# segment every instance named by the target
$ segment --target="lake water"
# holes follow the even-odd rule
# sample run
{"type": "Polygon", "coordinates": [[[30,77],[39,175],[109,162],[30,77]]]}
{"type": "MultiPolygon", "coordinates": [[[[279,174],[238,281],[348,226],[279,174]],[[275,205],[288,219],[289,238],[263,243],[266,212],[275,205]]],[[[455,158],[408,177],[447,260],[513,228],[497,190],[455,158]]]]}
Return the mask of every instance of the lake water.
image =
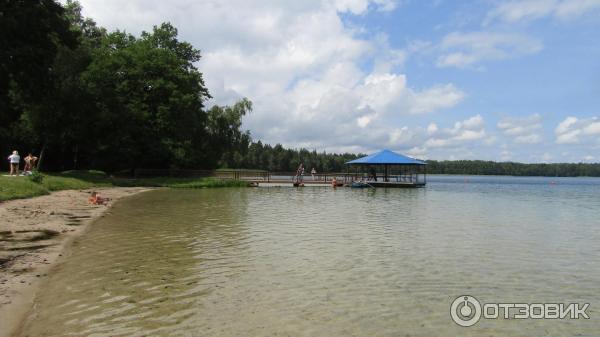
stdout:
{"type": "Polygon", "coordinates": [[[138,195],[116,204],[110,214],[96,222],[85,235],[75,242],[68,257],[49,277],[24,328],[23,336],[596,336],[600,330],[600,230],[600,178],[540,178],[431,176],[425,189],[360,189],[320,187],[181,190],[160,190],[138,195]],[[587,320],[529,320],[482,319],[473,327],[460,327],[450,319],[450,304],[456,297],[467,293],[483,303],[590,303],[587,320]]]}

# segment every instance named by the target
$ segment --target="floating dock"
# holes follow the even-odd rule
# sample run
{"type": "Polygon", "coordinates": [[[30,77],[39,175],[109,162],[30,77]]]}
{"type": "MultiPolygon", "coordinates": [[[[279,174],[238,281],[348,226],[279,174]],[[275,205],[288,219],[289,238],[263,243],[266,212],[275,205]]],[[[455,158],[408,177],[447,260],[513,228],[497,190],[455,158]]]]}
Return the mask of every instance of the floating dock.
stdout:
{"type": "MultiPolygon", "coordinates": [[[[250,182],[253,185],[259,187],[310,187],[308,186],[317,187],[332,187],[331,179],[329,180],[304,180],[301,184],[304,186],[299,186],[295,179],[254,179],[242,178],[242,180],[250,182]]],[[[425,182],[409,181],[366,181],[369,187],[386,188],[402,188],[421,187],[425,186],[425,182]]],[[[349,177],[347,178],[342,177],[336,179],[337,183],[336,187],[351,187],[353,181],[357,181],[359,179],[349,179],[354,177],[349,177]]]]}

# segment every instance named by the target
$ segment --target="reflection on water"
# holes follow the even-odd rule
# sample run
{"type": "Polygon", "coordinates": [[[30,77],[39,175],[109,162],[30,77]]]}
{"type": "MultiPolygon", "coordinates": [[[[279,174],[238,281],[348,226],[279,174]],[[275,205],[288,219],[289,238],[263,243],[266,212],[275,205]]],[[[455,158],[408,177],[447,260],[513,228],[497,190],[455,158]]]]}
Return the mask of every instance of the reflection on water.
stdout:
{"type": "Polygon", "coordinates": [[[476,336],[572,335],[593,336],[600,330],[599,316],[600,252],[600,180],[562,179],[520,178],[432,177],[427,188],[420,189],[274,188],[195,190],[162,190],[139,195],[117,204],[110,215],[97,222],[73,247],[71,256],[51,275],[22,334],[30,336],[476,336]],[[451,321],[449,311],[451,301],[460,294],[470,294],[485,302],[590,302],[589,320],[483,320],[473,327],[463,329],[451,321]]]}

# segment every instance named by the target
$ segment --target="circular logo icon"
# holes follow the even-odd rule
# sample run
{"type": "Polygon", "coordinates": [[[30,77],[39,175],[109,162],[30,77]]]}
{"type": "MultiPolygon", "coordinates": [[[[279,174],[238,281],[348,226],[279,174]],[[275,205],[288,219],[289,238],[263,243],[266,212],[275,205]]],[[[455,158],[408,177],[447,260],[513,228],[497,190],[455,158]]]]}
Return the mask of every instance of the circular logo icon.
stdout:
{"type": "Polygon", "coordinates": [[[461,326],[466,327],[472,326],[478,322],[481,317],[482,311],[480,302],[475,298],[471,296],[467,295],[463,295],[458,297],[453,301],[451,305],[450,312],[452,318],[454,322],[461,326]]]}

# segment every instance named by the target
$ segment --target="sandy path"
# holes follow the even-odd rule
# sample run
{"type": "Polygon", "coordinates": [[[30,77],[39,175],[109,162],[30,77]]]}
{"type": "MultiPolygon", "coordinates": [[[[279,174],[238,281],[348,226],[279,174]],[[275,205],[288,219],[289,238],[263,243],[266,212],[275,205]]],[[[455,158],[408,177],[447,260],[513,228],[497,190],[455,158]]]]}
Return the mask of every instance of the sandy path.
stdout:
{"type": "Polygon", "coordinates": [[[77,191],[73,190],[56,192],[49,195],[0,203],[0,337],[10,336],[31,307],[40,283],[60,256],[64,248],[76,237],[82,234],[91,222],[102,215],[118,199],[148,190],[147,188],[106,188],[97,190],[101,196],[112,199],[107,207],[88,204],[89,191],[77,191]]]}

